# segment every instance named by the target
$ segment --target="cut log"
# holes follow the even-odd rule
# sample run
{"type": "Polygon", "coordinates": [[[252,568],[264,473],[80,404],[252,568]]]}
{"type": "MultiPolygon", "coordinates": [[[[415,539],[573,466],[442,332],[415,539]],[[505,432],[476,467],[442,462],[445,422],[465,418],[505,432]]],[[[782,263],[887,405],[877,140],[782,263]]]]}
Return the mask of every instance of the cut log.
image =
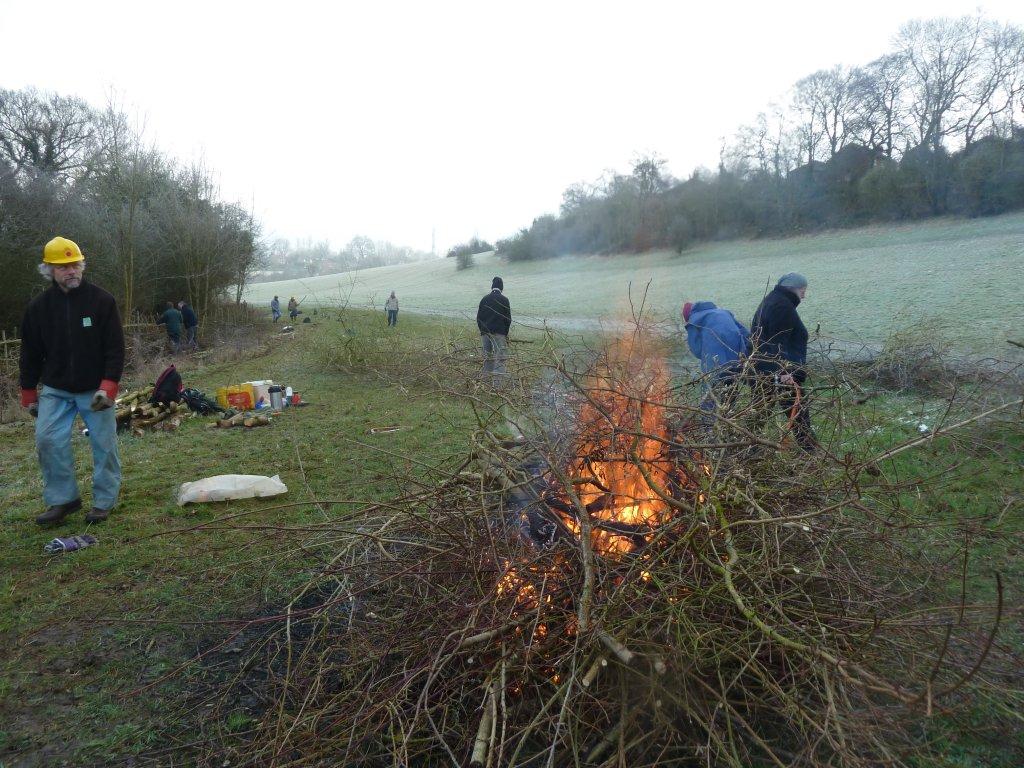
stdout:
{"type": "Polygon", "coordinates": [[[160,422],[172,414],[166,411],[165,411],[156,414],[151,417],[137,420],[134,424],[139,427],[148,427],[160,422]]]}
{"type": "Polygon", "coordinates": [[[596,678],[601,669],[607,666],[608,662],[604,656],[599,656],[590,667],[582,679],[582,685],[589,688],[596,678]]]}
{"type": "Polygon", "coordinates": [[[492,686],[489,685],[486,691],[483,704],[483,711],[476,735],[470,765],[481,766],[485,764],[490,745],[492,717],[492,686]]]}
{"type": "Polygon", "coordinates": [[[636,656],[630,650],[614,637],[604,631],[600,631],[597,636],[603,644],[625,665],[629,665],[636,656]]]}

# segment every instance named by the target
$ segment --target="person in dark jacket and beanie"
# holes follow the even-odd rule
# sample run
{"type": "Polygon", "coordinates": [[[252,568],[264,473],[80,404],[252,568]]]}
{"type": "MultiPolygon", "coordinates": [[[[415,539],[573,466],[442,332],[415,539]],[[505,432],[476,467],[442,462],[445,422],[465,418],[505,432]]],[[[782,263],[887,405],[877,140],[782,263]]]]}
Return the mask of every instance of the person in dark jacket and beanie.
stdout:
{"type": "Polygon", "coordinates": [[[185,344],[192,349],[198,349],[197,335],[198,329],[198,320],[195,310],[186,302],[182,300],[178,302],[177,307],[182,316],[185,333],[185,344]]]}
{"type": "Polygon", "coordinates": [[[483,372],[486,377],[490,376],[495,387],[500,387],[506,375],[506,364],[508,353],[507,338],[511,322],[510,302],[503,294],[503,282],[501,277],[493,277],[491,291],[480,300],[476,321],[481,336],[483,355],[483,372]]]}
{"type": "Polygon", "coordinates": [[[797,307],[805,296],[808,283],[804,276],[796,272],[783,275],[773,290],[764,297],[752,320],[751,333],[754,342],[755,382],[756,399],[770,407],[777,403],[790,418],[795,439],[802,449],[812,451],[818,446],[811,426],[805,388],[807,347],[809,335],[797,312],[797,307]]]}
{"type": "Polygon", "coordinates": [[[121,322],[114,298],[107,292],[83,279],[85,260],[75,242],[58,236],[46,244],[39,271],[52,285],[28,305],[21,325],[20,382],[22,403],[36,419],[35,435],[43,482],[43,497],[48,509],[36,518],[38,524],[56,523],[82,506],[76,481],[71,436],[75,416],[80,414],[88,430],[93,459],[92,509],[84,518],[88,524],[105,520],[118,499],[121,481],[121,467],[118,455],[114,404],[124,363],[125,349],[121,322]]]}

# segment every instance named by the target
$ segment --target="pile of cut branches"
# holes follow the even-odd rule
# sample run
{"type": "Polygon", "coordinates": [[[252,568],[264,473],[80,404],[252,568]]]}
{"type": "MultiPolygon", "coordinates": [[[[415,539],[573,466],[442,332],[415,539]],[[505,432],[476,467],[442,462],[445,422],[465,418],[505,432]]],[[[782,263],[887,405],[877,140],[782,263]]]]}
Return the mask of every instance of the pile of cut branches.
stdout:
{"type": "Polygon", "coordinates": [[[772,765],[842,766],[904,765],[915,746],[908,734],[919,719],[951,704],[981,667],[999,625],[1001,594],[997,605],[942,604],[947,565],[919,554],[913,524],[898,509],[898,493],[868,460],[784,450],[770,432],[750,430],[767,404],[738,399],[709,415],[680,400],[641,348],[592,355],[578,371],[560,360],[548,367],[547,395],[470,394],[482,420],[465,463],[438,474],[435,484],[363,510],[338,513],[314,529],[320,547],[333,553],[282,615],[282,627],[250,662],[269,671],[277,702],[262,718],[241,764],[385,766],[772,765]],[[628,524],[604,514],[616,500],[600,462],[634,467],[647,485],[626,501],[628,524]],[[496,436],[511,406],[516,407],[519,441],[496,436]],[[641,504],[656,504],[658,514],[635,515],[641,504]],[[611,548],[616,536],[634,543],[611,548]]]}

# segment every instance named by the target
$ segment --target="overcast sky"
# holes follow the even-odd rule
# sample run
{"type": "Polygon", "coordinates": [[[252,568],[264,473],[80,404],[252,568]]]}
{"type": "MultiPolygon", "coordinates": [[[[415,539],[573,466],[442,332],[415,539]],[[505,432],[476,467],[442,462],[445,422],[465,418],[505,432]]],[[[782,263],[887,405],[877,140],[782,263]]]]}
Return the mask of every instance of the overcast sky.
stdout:
{"type": "MultiPolygon", "coordinates": [[[[676,176],[716,163],[721,142],[804,74],[836,64],[863,64],[887,50],[900,24],[912,18],[973,13],[978,4],[948,0],[863,0],[854,4],[807,2],[536,2],[247,2],[32,2],[0,0],[0,87],[33,87],[77,95],[101,107],[111,92],[144,117],[147,138],[180,159],[204,158],[218,173],[223,197],[253,205],[268,234],[329,240],[336,249],[357,233],[429,250],[434,229],[439,251],[476,234],[492,240],[510,234],[544,212],[556,212],[565,186],[598,177],[604,169],[627,170],[635,153],[657,152],[676,176]]],[[[1024,23],[1024,1],[985,2],[984,13],[1001,21],[1024,23]]]]}

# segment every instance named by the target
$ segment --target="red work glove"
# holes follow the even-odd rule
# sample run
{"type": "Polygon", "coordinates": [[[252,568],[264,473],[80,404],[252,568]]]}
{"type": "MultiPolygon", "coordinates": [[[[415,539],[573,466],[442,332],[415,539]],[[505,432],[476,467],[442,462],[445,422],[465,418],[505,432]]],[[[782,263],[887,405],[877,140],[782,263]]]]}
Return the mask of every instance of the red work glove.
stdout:
{"type": "Polygon", "coordinates": [[[21,405],[29,410],[30,415],[34,418],[38,416],[38,391],[34,388],[31,389],[21,389],[21,405]]]}
{"type": "Polygon", "coordinates": [[[110,380],[103,380],[95,394],[93,395],[90,408],[94,411],[100,411],[105,410],[113,406],[118,392],[118,383],[110,380]]]}

